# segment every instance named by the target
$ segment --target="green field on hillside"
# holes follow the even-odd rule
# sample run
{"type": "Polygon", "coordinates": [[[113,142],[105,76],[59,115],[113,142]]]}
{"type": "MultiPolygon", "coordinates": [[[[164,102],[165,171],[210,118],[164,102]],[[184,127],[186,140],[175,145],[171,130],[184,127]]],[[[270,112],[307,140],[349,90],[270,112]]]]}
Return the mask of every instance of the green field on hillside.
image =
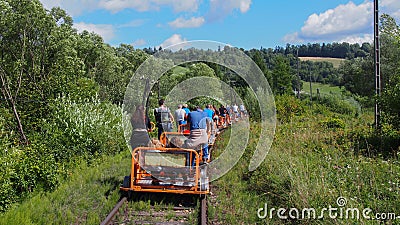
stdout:
{"type": "Polygon", "coordinates": [[[185,67],[180,66],[176,66],[172,69],[173,73],[173,74],[182,75],[184,75],[187,71],[188,73],[189,69],[185,67]]]}
{"type": "MultiPolygon", "coordinates": [[[[314,82],[311,83],[312,90],[312,94],[315,95],[317,94],[317,90],[318,88],[321,95],[335,94],[340,95],[342,90],[338,86],[334,86],[327,84],[325,84],[314,82]]],[[[301,81],[303,82],[303,92],[309,94],[310,92],[310,83],[305,81],[301,81]]]]}
{"type": "Polygon", "coordinates": [[[346,59],[335,58],[319,57],[300,57],[298,58],[302,61],[306,61],[321,62],[323,61],[330,62],[333,64],[334,68],[338,68],[341,62],[342,62],[346,59]]]}

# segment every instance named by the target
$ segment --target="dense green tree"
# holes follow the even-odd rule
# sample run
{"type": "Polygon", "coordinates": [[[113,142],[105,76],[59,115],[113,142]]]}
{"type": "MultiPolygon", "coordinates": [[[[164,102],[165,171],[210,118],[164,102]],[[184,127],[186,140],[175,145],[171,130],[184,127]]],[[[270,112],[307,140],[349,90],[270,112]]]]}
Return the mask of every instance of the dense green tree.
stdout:
{"type": "Polygon", "coordinates": [[[386,117],[389,123],[394,125],[398,129],[400,129],[400,28],[394,19],[388,15],[384,14],[381,18],[381,60],[382,64],[381,68],[384,86],[382,97],[382,107],[386,117]]]}
{"type": "Polygon", "coordinates": [[[282,56],[277,56],[274,60],[274,64],[272,72],[272,87],[275,92],[279,94],[290,93],[292,92],[292,76],[290,72],[290,68],[288,60],[282,56]]]}
{"type": "Polygon", "coordinates": [[[43,85],[48,79],[48,74],[46,70],[46,65],[48,61],[47,49],[50,47],[50,37],[55,25],[53,18],[47,14],[38,0],[32,0],[10,1],[0,0],[0,7],[1,18],[0,23],[0,42],[1,54],[0,69],[1,91],[5,102],[2,103],[4,107],[11,109],[22,141],[26,143],[28,142],[24,129],[26,124],[23,118],[40,118],[41,115],[34,115],[41,112],[35,111],[38,107],[37,104],[29,110],[25,105],[27,99],[43,100],[48,93],[46,89],[47,85],[43,85]]]}
{"type": "Polygon", "coordinates": [[[271,74],[269,72],[267,68],[265,60],[262,56],[261,52],[259,51],[255,51],[252,55],[251,57],[253,60],[255,62],[262,72],[267,79],[267,80],[271,85],[272,79],[271,74]]]}
{"type": "Polygon", "coordinates": [[[374,92],[375,86],[373,60],[370,56],[364,59],[362,58],[353,59],[353,60],[346,61],[341,65],[339,70],[343,77],[343,83],[344,87],[352,93],[357,94],[363,96],[367,96],[371,97],[376,93],[374,92]]]}

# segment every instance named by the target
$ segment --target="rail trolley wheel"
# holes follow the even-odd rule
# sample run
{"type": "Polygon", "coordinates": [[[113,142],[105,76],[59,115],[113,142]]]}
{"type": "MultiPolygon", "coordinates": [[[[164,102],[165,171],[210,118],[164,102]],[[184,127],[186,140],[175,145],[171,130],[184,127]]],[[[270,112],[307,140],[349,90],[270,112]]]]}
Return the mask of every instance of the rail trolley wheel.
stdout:
{"type": "Polygon", "coordinates": [[[124,188],[129,188],[130,187],[130,183],[131,177],[129,174],[129,176],[125,176],[124,178],[123,185],[124,188]]]}
{"type": "Polygon", "coordinates": [[[207,167],[203,167],[205,168],[201,169],[200,174],[200,191],[204,191],[208,190],[209,187],[208,182],[207,171],[207,167]]]}

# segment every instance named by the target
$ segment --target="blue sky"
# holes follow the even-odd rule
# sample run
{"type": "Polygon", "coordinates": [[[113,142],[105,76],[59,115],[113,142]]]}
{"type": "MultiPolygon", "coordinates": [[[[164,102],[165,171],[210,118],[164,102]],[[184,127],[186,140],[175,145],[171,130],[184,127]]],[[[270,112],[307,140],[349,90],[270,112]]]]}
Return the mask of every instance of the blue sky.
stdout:
{"type": "MultiPolygon", "coordinates": [[[[284,46],[288,43],[295,44],[322,42],[345,42],[354,43],[371,42],[373,38],[373,2],[369,0],[244,0],[67,0],[40,0],[46,8],[58,6],[66,10],[74,18],[74,27],[79,31],[86,30],[95,32],[102,36],[105,42],[117,47],[120,43],[131,44],[137,48],[160,46],[164,47],[184,41],[199,40],[211,40],[229,44],[233,46],[248,49],[252,48],[284,46]]],[[[387,13],[400,22],[400,0],[379,0],[381,13],[387,13]]]]}

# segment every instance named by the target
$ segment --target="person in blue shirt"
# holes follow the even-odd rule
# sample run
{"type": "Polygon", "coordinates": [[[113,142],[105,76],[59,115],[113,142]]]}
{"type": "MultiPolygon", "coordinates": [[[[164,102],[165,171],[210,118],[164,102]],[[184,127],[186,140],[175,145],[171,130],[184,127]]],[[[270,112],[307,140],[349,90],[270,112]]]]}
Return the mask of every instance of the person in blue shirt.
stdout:
{"type": "Polygon", "coordinates": [[[208,117],[207,113],[206,113],[198,106],[197,106],[195,111],[190,112],[188,115],[188,125],[190,130],[190,134],[188,138],[185,142],[183,148],[187,148],[191,149],[200,150],[199,148],[202,147],[203,149],[203,161],[206,162],[209,160],[208,149],[208,137],[207,132],[208,126],[207,124],[209,120],[208,117]]]}
{"type": "Polygon", "coordinates": [[[181,105],[183,105],[183,108],[181,109],[185,110],[186,114],[186,118],[187,117],[190,111],[190,109],[189,109],[187,104],[186,103],[181,105]]]}
{"type": "Polygon", "coordinates": [[[209,103],[208,106],[207,104],[204,110],[204,111],[210,119],[213,119],[214,111],[211,109],[211,105],[209,103]]]}
{"type": "Polygon", "coordinates": [[[215,126],[213,120],[215,113],[213,110],[213,108],[211,104],[208,104],[204,110],[204,111],[207,115],[207,116],[209,119],[209,124],[211,129],[210,132],[211,132],[210,135],[210,144],[212,143],[215,135],[216,125],[215,126]]]}

